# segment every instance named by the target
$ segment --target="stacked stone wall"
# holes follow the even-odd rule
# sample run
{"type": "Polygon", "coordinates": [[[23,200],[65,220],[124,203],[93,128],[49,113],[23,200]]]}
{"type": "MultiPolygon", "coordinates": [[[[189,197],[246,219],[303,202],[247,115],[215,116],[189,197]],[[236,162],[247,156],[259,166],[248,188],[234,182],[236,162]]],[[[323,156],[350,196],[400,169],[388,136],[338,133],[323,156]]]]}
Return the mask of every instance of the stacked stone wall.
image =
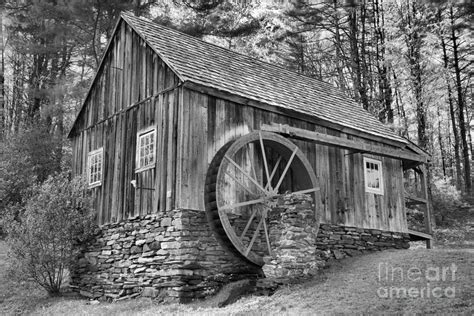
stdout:
{"type": "MultiPolygon", "coordinates": [[[[129,219],[120,223],[103,226],[93,242],[83,246],[84,251],[72,273],[72,283],[85,297],[114,300],[141,295],[155,296],[159,295],[182,302],[212,294],[226,282],[261,275],[261,269],[249,263],[221,246],[209,226],[204,212],[193,210],[174,210],[162,213],[129,219]]],[[[309,201],[303,197],[300,202],[288,198],[285,203],[271,220],[277,223],[273,230],[270,224],[270,233],[276,256],[264,258],[267,264],[273,265],[273,271],[288,272],[284,275],[290,276],[296,272],[312,274],[329,259],[339,259],[377,250],[409,248],[409,234],[327,224],[320,224],[318,233],[313,227],[315,222],[310,213],[309,201]]]]}
{"type": "Polygon", "coordinates": [[[390,249],[409,249],[409,234],[393,232],[328,224],[319,224],[319,230],[315,228],[317,221],[314,215],[311,196],[307,195],[300,195],[290,194],[285,196],[279,201],[279,205],[269,213],[269,237],[272,248],[272,254],[264,258],[263,272],[268,277],[278,278],[287,277],[302,277],[316,274],[318,269],[324,266],[329,259],[341,259],[345,257],[358,255],[369,252],[390,249]]]}
{"type": "Polygon", "coordinates": [[[325,259],[341,259],[348,256],[354,256],[369,252],[391,249],[409,249],[410,234],[398,232],[390,232],[373,229],[361,228],[328,224],[320,224],[318,235],[316,241],[316,246],[318,250],[318,255],[325,259]]]}
{"type": "Polygon", "coordinates": [[[274,278],[291,277],[296,277],[316,274],[319,266],[324,265],[321,259],[317,260],[317,252],[316,241],[318,228],[311,197],[308,195],[299,195],[289,194],[281,198],[279,207],[272,209],[269,214],[269,240],[271,245],[272,253],[264,258],[265,265],[262,268],[266,277],[274,278]]]}
{"type": "Polygon", "coordinates": [[[120,223],[103,226],[92,244],[84,245],[84,251],[73,272],[72,284],[79,289],[82,295],[92,298],[117,300],[123,297],[132,297],[140,295],[144,291],[153,297],[159,294],[182,301],[205,296],[212,293],[226,281],[250,276],[259,272],[257,268],[224,249],[217,241],[209,227],[204,212],[192,210],[174,210],[160,214],[134,218],[120,223]]]}

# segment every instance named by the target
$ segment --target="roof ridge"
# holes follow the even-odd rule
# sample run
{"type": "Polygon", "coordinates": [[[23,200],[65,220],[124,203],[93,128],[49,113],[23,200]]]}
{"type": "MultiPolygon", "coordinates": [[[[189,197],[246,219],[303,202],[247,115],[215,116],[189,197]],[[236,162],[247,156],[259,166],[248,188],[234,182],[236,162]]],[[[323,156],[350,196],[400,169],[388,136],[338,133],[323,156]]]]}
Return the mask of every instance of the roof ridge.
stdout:
{"type": "MultiPolygon", "coordinates": [[[[345,94],[332,84],[311,76],[290,70],[282,65],[273,63],[251,56],[223,47],[214,43],[208,42],[204,40],[170,27],[162,25],[149,19],[148,18],[134,15],[133,13],[128,11],[121,12],[121,16],[125,15],[128,18],[133,18],[141,20],[151,24],[155,27],[160,27],[164,28],[173,32],[179,33],[179,35],[184,36],[193,40],[196,41],[202,42],[208,45],[211,45],[227,53],[232,53],[240,56],[246,59],[254,60],[260,63],[283,70],[285,72],[294,75],[299,76],[313,80],[328,86],[330,89],[335,90],[343,95],[345,99],[349,100],[360,106],[355,100],[345,94]]],[[[144,34],[140,34],[145,38],[144,34]]]]}
{"type": "Polygon", "coordinates": [[[120,17],[126,21],[129,26],[143,38],[143,39],[150,47],[163,61],[168,67],[170,67],[180,80],[184,82],[188,78],[182,74],[174,67],[172,62],[169,61],[167,57],[163,56],[163,54],[156,49],[155,49],[154,45],[151,44],[147,38],[147,36],[133,25],[128,19],[131,18],[137,18],[141,20],[145,20],[146,22],[151,23],[155,26],[160,24],[158,24],[144,17],[138,17],[136,16],[132,13],[128,11],[125,11],[121,13],[120,17]]]}

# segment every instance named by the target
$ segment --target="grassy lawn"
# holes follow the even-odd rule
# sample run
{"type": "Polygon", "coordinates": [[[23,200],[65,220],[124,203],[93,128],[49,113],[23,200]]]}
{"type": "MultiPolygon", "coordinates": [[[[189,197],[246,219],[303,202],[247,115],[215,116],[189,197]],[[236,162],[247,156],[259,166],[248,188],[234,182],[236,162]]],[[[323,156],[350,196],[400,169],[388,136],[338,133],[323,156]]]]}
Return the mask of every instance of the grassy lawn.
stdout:
{"type": "Polygon", "coordinates": [[[473,300],[474,294],[474,249],[458,249],[454,250],[440,249],[429,250],[423,249],[380,252],[340,261],[323,271],[320,276],[303,284],[290,286],[282,289],[271,297],[246,297],[235,303],[224,308],[212,307],[212,300],[184,305],[177,304],[159,305],[148,299],[139,299],[114,303],[91,304],[89,301],[73,297],[49,298],[40,290],[29,284],[19,284],[9,279],[6,269],[6,246],[0,241],[0,315],[24,314],[45,315],[154,315],[158,314],[205,315],[246,315],[297,314],[378,313],[460,313],[471,314],[474,310],[473,300]]]}
{"type": "Polygon", "coordinates": [[[0,240],[0,315],[19,314],[24,314],[29,312],[36,308],[40,304],[45,301],[47,297],[42,290],[38,289],[31,284],[27,283],[19,283],[12,280],[9,274],[7,262],[7,248],[4,242],[0,240]]]}

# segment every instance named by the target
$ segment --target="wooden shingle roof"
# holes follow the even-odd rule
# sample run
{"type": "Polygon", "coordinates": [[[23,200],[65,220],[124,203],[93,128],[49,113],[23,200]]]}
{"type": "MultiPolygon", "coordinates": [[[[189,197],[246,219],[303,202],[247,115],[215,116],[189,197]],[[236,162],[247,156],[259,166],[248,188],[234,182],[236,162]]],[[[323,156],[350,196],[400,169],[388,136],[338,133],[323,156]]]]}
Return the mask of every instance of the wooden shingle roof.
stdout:
{"type": "Polygon", "coordinates": [[[141,18],[126,13],[121,16],[155,51],[184,82],[188,81],[213,88],[246,98],[281,108],[287,109],[313,116],[317,118],[374,135],[402,142],[407,142],[387,127],[332,85],[238,53],[206,42],[175,30],[159,25],[147,19],[141,18]]]}

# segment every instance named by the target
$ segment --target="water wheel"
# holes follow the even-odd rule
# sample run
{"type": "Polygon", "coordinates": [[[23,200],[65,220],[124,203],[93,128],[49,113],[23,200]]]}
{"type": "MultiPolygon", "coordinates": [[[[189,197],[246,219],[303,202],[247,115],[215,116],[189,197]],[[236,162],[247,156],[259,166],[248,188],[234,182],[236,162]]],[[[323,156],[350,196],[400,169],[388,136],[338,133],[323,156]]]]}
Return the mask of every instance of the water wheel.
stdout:
{"type": "MultiPolygon", "coordinates": [[[[228,143],[217,153],[210,165],[206,180],[205,202],[208,219],[218,238],[227,248],[244,257],[254,264],[263,265],[263,256],[273,253],[269,237],[269,213],[278,203],[278,198],[285,193],[302,193],[311,194],[316,202],[316,194],[319,189],[318,183],[312,167],[302,151],[293,143],[287,139],[277,134],[263,131],[255,131],[228,143]]],[[[315,202],[315,216],[317,211],[315,202]]]]}

